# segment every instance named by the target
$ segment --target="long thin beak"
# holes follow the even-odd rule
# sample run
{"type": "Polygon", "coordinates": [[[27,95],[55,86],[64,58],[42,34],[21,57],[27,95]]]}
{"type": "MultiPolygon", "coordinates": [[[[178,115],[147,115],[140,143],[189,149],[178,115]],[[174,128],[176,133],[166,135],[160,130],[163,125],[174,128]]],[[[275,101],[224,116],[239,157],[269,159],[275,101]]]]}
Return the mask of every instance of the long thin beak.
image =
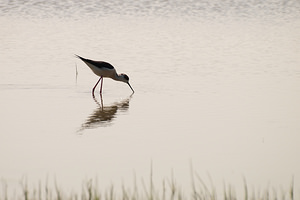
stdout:
{"type": "Polygon", "coordinates": [[[127,83],[133,92],[134,94],[134,91],[130,84],[129,83],[128,81],[127,83]]]}

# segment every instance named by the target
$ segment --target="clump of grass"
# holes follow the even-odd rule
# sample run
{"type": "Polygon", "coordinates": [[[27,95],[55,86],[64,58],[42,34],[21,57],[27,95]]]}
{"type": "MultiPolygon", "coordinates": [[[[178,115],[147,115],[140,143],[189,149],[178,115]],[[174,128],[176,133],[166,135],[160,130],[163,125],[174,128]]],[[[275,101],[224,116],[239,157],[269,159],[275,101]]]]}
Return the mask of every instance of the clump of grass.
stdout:
{"type": "MultiPolygon", "coordinates": [[[[91,179],[83,182],[81,192],[75,193],[65,194],[58,185],[55,178],[54,185],[54,189],[50,188],[47,179],[44,187],[40,181],[37,188],[29,188],[27,178],[23,178],[20,182],[21,189],[21,193],[17,194],[8,194],[8,186],[7,182],[3,180],[1,181],[2,187],[2,195],[0,191],[0,200],[20,199],[27,200],[184,200],[188,199],[195,200],[237,200],[236,192],[231,184],[224,184],[223,195],[219,198],[217,198],[216,188],[210,176],[209,177],[209,183],[204,182],[202,178],[195,172],[191,168],[191,194],[185,194],[181,187],[176,181],[172,173],[171,178],[162,180],[162,185],[154,185],[152,168],[151,166],[150,178],[148,184],[142,179],[140,184],[134,176],[134,184],[133,188],[126,187],[123,183],[120,188],[116,188],[113,184],[104,190],[98,187],[97,180],[91,179]]],[[[273,187],[273,191],[269,187],[263,190],[257,190],[259,191],[252,190],[252,194],[250,196],[248,185],[245,177],[243,178],[244,186],[244,194],[242,199],[247,200],[294,200],[294,179],[292,178],[289,191],[285,191],[277,192],[273,187]]]]}

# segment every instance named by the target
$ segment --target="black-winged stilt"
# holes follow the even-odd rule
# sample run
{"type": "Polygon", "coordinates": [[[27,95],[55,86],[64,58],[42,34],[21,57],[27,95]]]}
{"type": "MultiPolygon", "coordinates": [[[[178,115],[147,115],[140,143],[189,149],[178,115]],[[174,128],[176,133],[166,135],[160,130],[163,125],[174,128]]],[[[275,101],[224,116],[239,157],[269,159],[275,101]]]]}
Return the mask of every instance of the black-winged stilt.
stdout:
{"type": "Polygon", "coordinates": [[[82,60],[85,64],[87,64],[90,69],[98,76],[100,76],[100,78],[97,82],[93,88],[92,93],[94,97],[94,91],[100,80],[101,80],[100,93],[101,94],[102,94],[103,78],[106,77],[111,78],[117,81],[121,81],[128,84],[134,94],[134,91],[130,84],[129,83],[129,77],[125,74],[122,73],[118,75],[114,67],[109,63],[102,61],[96,61],[84,58],[80,56],[76,55],[75,56],[82,60]]]}

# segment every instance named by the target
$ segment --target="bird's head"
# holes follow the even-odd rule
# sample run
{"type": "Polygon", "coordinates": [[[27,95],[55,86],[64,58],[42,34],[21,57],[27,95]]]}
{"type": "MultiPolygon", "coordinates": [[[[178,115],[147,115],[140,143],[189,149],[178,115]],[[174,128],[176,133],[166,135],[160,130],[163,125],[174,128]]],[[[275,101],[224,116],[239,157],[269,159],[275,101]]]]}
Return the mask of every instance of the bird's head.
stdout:
{"type": "Polygon", "coordinates": [[[129,77],[125,74],[121,73],[123,74],[120,74],[121,79],[120,80],[125,83],[127,83],[133,92],[134,94],[134,91],[130,84],[129,83],[129,77]]]}

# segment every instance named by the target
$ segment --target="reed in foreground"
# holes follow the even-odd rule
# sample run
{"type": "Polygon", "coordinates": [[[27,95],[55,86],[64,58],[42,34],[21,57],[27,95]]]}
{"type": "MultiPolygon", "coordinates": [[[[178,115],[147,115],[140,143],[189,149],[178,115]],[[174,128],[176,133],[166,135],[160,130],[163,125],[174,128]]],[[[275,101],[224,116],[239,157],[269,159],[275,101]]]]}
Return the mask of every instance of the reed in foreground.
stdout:
{"type": "Polygon", "coordinates": [[[273,188],[267,188],[257,191],[251,190],[251,195],[245,178],[244,177],[243,196],[241,197],[237,197],[233,186],[229,184],[224,184],[222,195],[217,195],[216,189],[211,180],[208,184],[204,182],[198,174],[194,173],[191,174],[191,181],[190,192],[184,192],[179,184],[177,184],[173,176],[169,179],[163,180],[160,186],[154,185],[153,182],[152,171],[151,169],[150,180],[146,182],[142,179],[139,184],[135,179],[133,188],[127,187],[123,184],[118,189],[116,186],[112,185],[103,190],[97,186],[97,179],[91,179],[83,182],[81,191],[68,193],[67,194],[59,187],[55,180],[52,188],[48,186],[47,180],[44,185],[39,181],[37,188],[29,188],[26,179],[22,179],[20,182],[20,188],[13,188],[13,194],[8,192],[8,185],[5,180],[1,180],[2,189],[0,192],[0,200],[20,199],[27,200],[184,200],[188,199],[193,200],[235,200],[239,199],[250,200],[294,200],[294,180],[292,179],[288,192],[283,190],[277,191],[273,188]]]}

